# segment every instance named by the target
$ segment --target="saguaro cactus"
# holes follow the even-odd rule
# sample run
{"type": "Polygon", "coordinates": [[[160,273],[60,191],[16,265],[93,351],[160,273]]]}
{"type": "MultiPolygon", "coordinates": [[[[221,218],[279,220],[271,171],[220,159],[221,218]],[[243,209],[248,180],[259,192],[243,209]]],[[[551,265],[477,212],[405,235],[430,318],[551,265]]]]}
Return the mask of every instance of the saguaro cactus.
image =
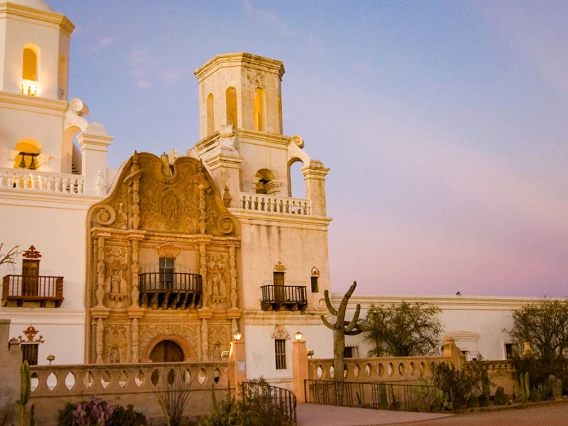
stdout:
{"type": "Polygon", "coordinates": [[[20,392],[20,397],[17,403],[19,407],[19,415],[20,425],[24,426],[25,424],[26,405],[29,400],[30,395],[31,379],[31,374],[28,362],[24,361],[20,366],[21,385],[20,392]]]}
{"type": "Polygon", "coordinates": [[[345,318],[346,310],[348,302],[356,287],[357,284],[355,280],[344,296],[337,310],[333,307],[330,299],[328,290],[324,291],[325,301],[328,311],[337,318],[334,324],[330,323],[322,314],[321,318],[324,324],[333,331],[334,339],[334,377],[335,381],[344,381],[344,361],[345,335],[357,335],[365,331],[362,324],[359,323],[360,305],[357,304],[355,313],[352,319],[346,323],[345,318]]]}

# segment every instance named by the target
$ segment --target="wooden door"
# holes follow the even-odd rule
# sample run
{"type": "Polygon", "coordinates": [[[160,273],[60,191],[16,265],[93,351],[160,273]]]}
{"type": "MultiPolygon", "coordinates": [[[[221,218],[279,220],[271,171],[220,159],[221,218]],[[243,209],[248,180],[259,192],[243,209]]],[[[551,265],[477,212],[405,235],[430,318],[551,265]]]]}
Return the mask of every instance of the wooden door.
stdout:
{"type": "Polygon", "coordinates": [[[38,296],[39,265],[39,260],[34,260],[24,259],[22,265],[22,296],[38,296]]]}
{"type": "Polygon", "coordinates": [[[172,341],[168,340],[164,340],[156,345],[153,349],[151,353],[150,358],[153,362],[184,362],[184,356],[183,351],[180,346],[176,343],[172,341]]]}

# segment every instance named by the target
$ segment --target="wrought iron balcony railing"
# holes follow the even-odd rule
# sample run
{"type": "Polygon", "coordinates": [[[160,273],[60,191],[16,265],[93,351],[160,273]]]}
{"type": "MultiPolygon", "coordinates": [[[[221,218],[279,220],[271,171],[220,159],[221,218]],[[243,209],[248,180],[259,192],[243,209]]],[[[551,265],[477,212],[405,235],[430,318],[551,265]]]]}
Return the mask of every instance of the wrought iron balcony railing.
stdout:
{"type": "Polygon", "coordinates": [[[294,286],[272,285],[266,285],[261,287],[262,292],[261,309],[264,310],[299,310],[303,312],[306,308],[308,303],[307,298],[306,286],[294,286]]]}
{"type": "Polygon", "coordinates": [[[26,302],[39,302],[40,306],[44,307],[52,305],[58,308],[64,299],[63,294],[63,277],[44,276],[7,275],[3,277],[2,298],[2,306],[6,306],[12,303],[21,306],[26,302]]]}
{"type": "Polygon", "coordinates": [[[202,278],[200,274],[169,272],[148,272],[139,274],[140,306],[153,309],[194,309],[200,305],[202,293],[202,278]]]}

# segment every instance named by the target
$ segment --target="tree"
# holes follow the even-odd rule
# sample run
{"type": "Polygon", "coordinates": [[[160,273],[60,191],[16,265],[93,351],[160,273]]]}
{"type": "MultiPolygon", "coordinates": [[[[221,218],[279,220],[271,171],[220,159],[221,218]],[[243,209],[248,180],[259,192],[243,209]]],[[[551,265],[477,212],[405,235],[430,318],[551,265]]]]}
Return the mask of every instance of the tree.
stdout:
{"type": "Polygon", "coordinates": [[[365,331],[365,340],[371,342],[375,347],[369,351],[368,356],[380,356],[384,355],[399,356],[410,356],[425,355],[438,348],[440,341],[439,336],[444,331],[438,316],[442,309],[424,302],[418,302],[411,304],[404,301],[399,305],[393,304],[389,306],[372,304],[369,309],[364,323],[365,331]]]}
{"type": "Polygon", "coordinates": [[[529,304],[513,312],[513,327],[509,332],[510,336],[516,342],[518,347],[522,348],[525,342],[529,342],[534,356],[546,365],[550,365],[559,360],[563,360],[567,357],[568,343],[568,299],[560,300],[545,299],[536,303],[529,304]]]}
{"type": "Polygon", "coordinates": [[[4,253],[2,253],[2,251],[4,243],[0,243],[0,266],[5,264],[8,265],[12,266],[15,264],[16,256],[22,252],[19,249],[19,245],[16,245],[11,248],[8,252],[4,253]]]}

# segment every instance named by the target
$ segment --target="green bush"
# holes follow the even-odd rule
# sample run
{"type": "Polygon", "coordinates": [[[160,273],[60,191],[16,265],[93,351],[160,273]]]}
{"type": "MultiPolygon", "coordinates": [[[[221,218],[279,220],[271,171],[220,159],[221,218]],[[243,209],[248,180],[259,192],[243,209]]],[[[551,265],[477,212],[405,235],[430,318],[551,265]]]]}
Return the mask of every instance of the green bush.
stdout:
{"type": "Polygon", "coordinates": [[[63,409],[59,410],[58,421],[58,426],[74,426],[73,412],[77,409],[77,405],[70,402],[67,402],[63,409]]]}
{"type": "Polygon", "coordinates": [[[460,369],[456,369],[453,365],[448,365],[444,363],[440,363],[433,368],[432,375],[432,383],[444,389],[451,389],[453,396],[453,403],[456,408],[466,408],[470,397],[481,395],[482,383],[483,369],[480,365],[469,369],[464,368],[460,369]]]}
{"type": "Polygon", "coordinates": [[[133,405],[127,405],[126,409],[119,405],[113,406],[113,411],[111,419],[113,425],[128,426],[147,426],[148,424],[145,415],[133,409],[133,405]]]}

